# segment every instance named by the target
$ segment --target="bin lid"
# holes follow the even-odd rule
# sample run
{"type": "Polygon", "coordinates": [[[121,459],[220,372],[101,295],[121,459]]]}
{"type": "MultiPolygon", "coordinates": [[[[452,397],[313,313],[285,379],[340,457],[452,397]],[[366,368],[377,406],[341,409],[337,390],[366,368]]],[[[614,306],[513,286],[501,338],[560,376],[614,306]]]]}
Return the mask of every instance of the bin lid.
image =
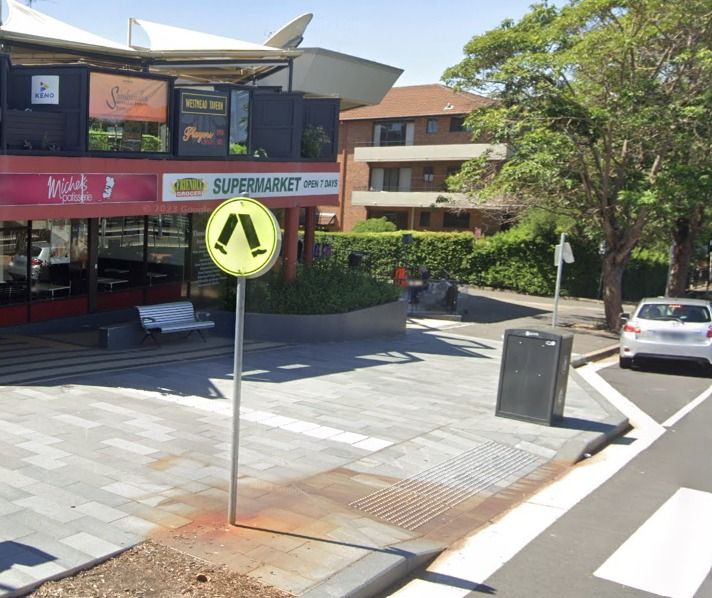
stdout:
{"type": "Polygon", "coordinates": [[[563,340],[573,338],[573,333],[567,331],[563,331],[559,328],[547,326],[536,326],[538,327],[525,328],[505,329],[504,334],[505,338],[508,336],[519,336],[529,338],[540,338],[548,340],[563,340]]]}

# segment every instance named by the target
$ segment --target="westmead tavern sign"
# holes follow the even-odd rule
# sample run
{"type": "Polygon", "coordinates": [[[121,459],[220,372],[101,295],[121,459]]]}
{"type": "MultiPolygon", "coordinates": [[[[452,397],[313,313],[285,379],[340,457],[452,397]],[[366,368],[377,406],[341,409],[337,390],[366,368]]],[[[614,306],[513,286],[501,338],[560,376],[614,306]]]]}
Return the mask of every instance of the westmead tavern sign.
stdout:
{"type": "Polygon", "coordinates": [[[308,196],[317,195],[334,195],[338,193],[339,177],[338,172],[298,172],[276,173],[172,173],[163,175],[163,202],[180,201],[219,200],[239,196],[259,198],[308,196]]]}

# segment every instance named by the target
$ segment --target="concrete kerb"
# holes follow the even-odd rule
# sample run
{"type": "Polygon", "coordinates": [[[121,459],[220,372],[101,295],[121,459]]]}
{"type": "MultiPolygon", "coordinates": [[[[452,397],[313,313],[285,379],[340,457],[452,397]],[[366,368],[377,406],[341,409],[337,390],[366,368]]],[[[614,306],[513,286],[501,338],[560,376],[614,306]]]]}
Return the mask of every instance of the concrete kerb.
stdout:
{"type": "MultiPolygon", "coordinates": [[[[416,539],[391,546],[386,549],[370,553],[302,594],[302,598],[368,598],[378,595],[404,579],[415,570],[426,566],[444,551],[445,546],[423,539],[416,539]]],[[[610,415],[604,420],[598,423],[599,430],[584,431],[561,448],[554,459],[569,463],[575,463],[601,449],[630,428],[628,419],[612,406],[574,370],[576,368],[612,355],[619,349],[617,344],[576,357],[572,364],[574,368],[571,375],[575,376],[577,382],[610,415]]]]}
{"type": "Polygon", "coordinates": [[[99,565],[137,546],[142,541],[139,541],[132,544],[98,557],[92,559],[77,566],[64,570],[59,573],[40,579],[32,583],[10,591],[4,595],[4,598],[18,598],[27,595],[35,590],[43,584],[53,581],[70,577],[99,565]]]}
{"type": "Polygon", "coordinates": [[[424,539],[416,539],[400,543],[378,551],[372,552],[302,594],[301,598],[370,598],[381,593],[404,579],[418,568],[425,567],[443,552],[446,546],[424,539]]]}
{"type": "Polygon", "coordinates": [[[577,368],[592,362],[600,360],[615,354],[619,351],[619,344],[615,344],[578,356],[572,360],[572,367],[577,368]]]}
{"type": "Polygon", "coordinates": [[[619,344],[609,346],[581,355],[572,360],[572,375],[576,378],[576,382],[608,413],[608,417],[602,421],[597,422],[598,430],[583,431],[576,437],[567,442],[557,453],[555,459],[564,462],[575,463],[597,452],[628,431],[631,427],[628,418],[621,413],[582,377],[576,372],[577,368],[605,358],[618,352],[619,344]]]}

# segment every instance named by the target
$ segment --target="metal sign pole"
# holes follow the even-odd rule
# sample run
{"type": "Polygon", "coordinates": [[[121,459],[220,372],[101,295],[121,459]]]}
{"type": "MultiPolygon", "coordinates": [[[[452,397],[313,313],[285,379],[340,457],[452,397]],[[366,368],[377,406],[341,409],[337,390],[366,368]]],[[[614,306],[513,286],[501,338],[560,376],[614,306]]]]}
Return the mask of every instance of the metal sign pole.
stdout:
{"type": "Polygon", "coordinates": [[[245,302],[245,291],[246,281],[245,277],[237,276],[235,312],[235,336],[234,359],[233,400],[232,444],[228,518],[231,525],[237,525],[237,487],[238,469],[240,418],[241,384],[243,353],[243,337],[245,302]]]}
{"type": "Polygon", "coordinates": [[[561,235],[559,248],[558,252],[556,285],[555,289],[554,304],[552,316],[552,326],[557,327],[557,316],[562,273],[563,267],[564,247],[566,235],[567,234],[563,233],[561,235]]]}

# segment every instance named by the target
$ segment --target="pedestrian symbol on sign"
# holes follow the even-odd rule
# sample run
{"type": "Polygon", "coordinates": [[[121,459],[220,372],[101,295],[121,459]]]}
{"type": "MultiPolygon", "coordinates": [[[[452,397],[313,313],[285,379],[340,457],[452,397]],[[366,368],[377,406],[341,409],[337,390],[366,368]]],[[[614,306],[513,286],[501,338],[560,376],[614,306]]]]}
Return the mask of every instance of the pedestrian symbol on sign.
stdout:
{"type": "Polygon", "coordinates": [[[224,255],[228,255],[225,247],[231,238],[239,218],[240,223],[243,229],[253,257],[266,253],[267,249],[260,248],[260,243],[251,218],[250,214],[237,214],[231,213],[228,217],[217,241],[213,248],[220,250],[224,255]]]}
{"type": "Polygon", "coordinates": [[[270,268],[278,257],[281,244],[281,232],[274,216],[264,205],[250,198],[233,198],[223,203],[212,213],[206,228],[206,243],[209,254],[215,263],[224,271],[235,276],[252,277],[258,276],[270,268]]]}

